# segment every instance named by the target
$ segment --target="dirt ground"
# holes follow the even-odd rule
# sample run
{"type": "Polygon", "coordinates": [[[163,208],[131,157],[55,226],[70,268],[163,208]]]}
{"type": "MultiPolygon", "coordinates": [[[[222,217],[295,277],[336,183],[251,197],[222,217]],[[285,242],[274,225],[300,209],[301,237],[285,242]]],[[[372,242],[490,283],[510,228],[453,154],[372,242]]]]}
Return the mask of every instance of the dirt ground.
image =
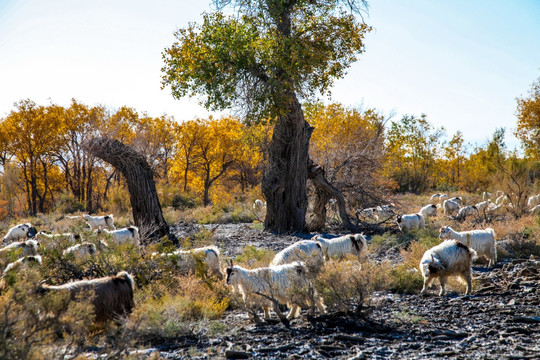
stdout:
{"type": "MultiPolygon", "coordinates": [[[[237,310],[229,312],[221,321],[227,329],[218,336],[187,336],[172,344],[165,344],[144,350],[146,355],[157,354],[162,358],[210,359],[221,358],[286,359],[540,359],[540,261],[536,259],[505,259],[491,269],[475,266],[473,278],[478,285],[470,297],[455,293],[439,298],[433,289],[428,296],[381,293],[373,294],[368,316],[356,319],[339,313],[310,318],[303,315],[292,321],[290,330],[279,323],[255,325],[244,311],[237,310]]],[[[255,230],[248,224],[228,224],[219,226],[214,235],[214,239],[227,257],[234,257],[248,244],[277,251],[301,238],[294,236],[278,236],[259,230],[255,230]]],[[[197,225],[180,224],[173,229],[178,236],[183,237],[199,230],[197,225]]]]}

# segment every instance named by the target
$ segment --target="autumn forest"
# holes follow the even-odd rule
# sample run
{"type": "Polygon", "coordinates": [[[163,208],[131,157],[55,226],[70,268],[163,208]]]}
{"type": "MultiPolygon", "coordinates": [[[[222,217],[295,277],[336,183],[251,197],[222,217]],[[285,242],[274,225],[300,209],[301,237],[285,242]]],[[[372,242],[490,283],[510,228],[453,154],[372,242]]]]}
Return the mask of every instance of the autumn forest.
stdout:
{"type": "MultiPolygon", "coordinates": [[[[68,107],[55,104],[41,105],[29,100],[20,100],[9,114],[0,120],[0,220],[53,211],[70,212],[81,211],[94,212],[107,211],[120,199],[127,199],[122,177],[108,164],[90,155],[84,148],[85,142],[95,136],[104,135],[130,145],[145,155],[154,172],[162,206],[207,206],[254,200],[261,197],[260,188],[261,178],[268,159],[268,148],[272,134],[272,127],[262,122],[247,124],[234,117],[195,119],[178,123],[173,116],[151,117],[127,107],[112,110],[104,106],[89,106],[74,99],[68,107]]],[[[522,142],[524,152],[508,151],[504,141],[507,129],[501,128],[486,136],[485,144],[474,146],[465,142],[463,132],[449,134],[431,124],[428,115],[407,115],[399,119],[389,119],[374,109],[357,109],[338,104],[303,104],[306,121],[314,128],[310,142],[310,158],[325,169],[327,179],[344,194],[350,211],[375,205],[386,195],[393,192],[460,191],[475,192],[504,187],[503,191],[522,195],[523,199],[538,188],[540,147],[538,134],[540,114],[540,81],[535,81],[526,96],[516,99],[517,136],[522,142]]]]}

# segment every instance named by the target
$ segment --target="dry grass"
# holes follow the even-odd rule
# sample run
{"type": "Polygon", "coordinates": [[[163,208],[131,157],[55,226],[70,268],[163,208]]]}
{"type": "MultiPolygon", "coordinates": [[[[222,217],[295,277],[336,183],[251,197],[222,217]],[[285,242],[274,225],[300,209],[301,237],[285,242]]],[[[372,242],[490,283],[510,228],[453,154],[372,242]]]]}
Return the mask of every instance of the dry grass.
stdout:
{"type": "MultiPolygon", "coordinates": [[[[59,314],[54,323],[49,319],[48,329],[24,320],[15,329],[11,323],[0,323],[0,327],[8,329],[0,345],[2,358],[18,358],[24,353],[27,358],[58,358],[61,350],[77,356],[82,341],[89,346],[99,346],[110,354],[115,354],[129,345],[136,347],[143,343],[168,341],[187,333],[198,333],[203,325],[222,319],[227,309],[233,308],[238,299],[225,288],[224,281],[202,274],[180,276],[173,263],[160,262],[150,257],[152,252],[169,252],[175,248],[167,241],[150,245],[139,252],[129,245],[113,246],[93,257],[81,258],[63,255],[62,250],[71,245],[66,238],[49,247],[40,249],[44,259],[42,267],[24,270],[7,280],[7,289],[0,296],[0,310],[3,314],[9,306],[7,319],[32,319],[32,312],[39,311],[59,314]],[[134,275],[137,285],[135,292],[136,307],[126,324],[111,325],[97,331],[88,325],[91,318],[83,302],[65,303],[62,299],[40,300],[33,293],[22,291],[45,279],[49,282],[59,284],[75,279],[96,277],[114,274],[122,269],[134,275]],[[32,344],[21,340],[20,333],[37,329],[32,344]]],[[[540,217],[529,215],[517,218],[507,215],[495,221],[483,222],[479,219],[457,222],[439,213],[437,217],[427,219],[427,228],[406,233],[388,233],[373,237],[368,251],[372,253],[394,247],[399,248],[403,262],[398,264],[387,261],[376,262],[374,254],[364,256],[359,262],[354,256],[340,262],[332,261],[327,263],[315,283],[330,311],[343,311],[352,314],[363,314],[370,303],[372,292],[387,291],[402,293],[418,293],[422,286],[422,277],[418,269],[419,261],[426,250],[439,243],[438,230],[442,225],[449,225],[457,231],[476,229],[493,228],[497,234],[496,238],[504,247],[499,246],[499,259],[506,256],[527,257],[532,254],[540,257],[540,217]]],[[[164,213],[170,223],[186,218],[202,222],[220,222],[255,218],[252,214],[251,199],[239,204],[186,210],[165,209],[164,213]]],[[[86,241],[97,243],[103,236],[90,232],[84,221],[67,219],[58,214],[41,215],[0,223],[0,233],[5,233],[9,227],[22,222],[30,222],[39,230],[54,232],[80,232],[86,241]]],[[[268,266],[275,254],[270,250],[246,246],[234,261],[248,268],[268,266]]],[[[400,205],[400,213],[413,213],[428,203],[431,194],[419,196],[407,194],[396,196],[395,203],[400,205]]],[[[182,241],[182,247],[191,248],[212,244],[212,231],[205,230],[182,241]]],[[[119,228],[132,222],[130,214],[114,213],[119,228]]],[[[480,196],[476,194],[462,194],[468,204],[479,202],[480,196]]],[[[459,281],[450,281],[450,287],[460,292],[465,288],[459,281]]],[[[0,259],[0,267],[17,258],[14,254],[0,259]]],[[[224,331],[221,324],[216,331],[224,331]]]]}
{"type": "Polygon", "coordinates": [[[128,329],[135,334],[134,338],[153,342],[176,338],[191,331],[191,323],[203,319],[209,320],[221,318],[229,304],[228,292],[222,282],[214,282],[210,284],[197,277],[191,275],[177,277],[174,282],[174,286],[163,286],[163,284],[151,285],[139,292],[136,297],[137,306],[129,321],[128,329]]]}
{"type": "Polygon", "coordinates": [[[235,262],[244,267],[251,269],[262,267],[267,267],[271,262],[274,258],[275,254],[272,250],[264,249],[259,249],[252,245],[248,245],[243,248],[241,253],[234,259],[235,262]]]}

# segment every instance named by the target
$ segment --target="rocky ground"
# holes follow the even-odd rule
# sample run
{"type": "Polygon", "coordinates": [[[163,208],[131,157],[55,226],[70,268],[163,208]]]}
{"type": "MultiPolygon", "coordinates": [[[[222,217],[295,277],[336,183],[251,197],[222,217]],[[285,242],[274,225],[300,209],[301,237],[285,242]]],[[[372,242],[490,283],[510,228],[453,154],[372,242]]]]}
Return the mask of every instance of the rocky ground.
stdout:
{"type": "MultiPolygon", "coordinates": [[[[281,323],[256,325],[240,310],[230,311],[222,321],[226,330],[217,336],[193,336],[180,339],[176,342],[145,350],[148,355],[158,353],[160,357],[173,359],[184,358],[214,359],[219,358],[316,359],[540,359],[540,261],[535,258],[503,260],[493,269],[475,267],[473,276],[476,286],[471,297],[455,293],[439,298],[434,288],[428,296],[375,293],[365,316],[356,319],[342,314],[334,314],[310,318],[302,316],[291,323],[291,328],[287,329],[281,323]]],[[[222,225],[216,230],[214,238],[226,256],[235,257],[246,244],[269,248],[278,251],[300,238],[293,236],[277,236],[253,229],[250,225],[222,225]]],[[[175,229],[178,236],[183,237],[198,230],[196,225],[179,225],[175,229]]]]}

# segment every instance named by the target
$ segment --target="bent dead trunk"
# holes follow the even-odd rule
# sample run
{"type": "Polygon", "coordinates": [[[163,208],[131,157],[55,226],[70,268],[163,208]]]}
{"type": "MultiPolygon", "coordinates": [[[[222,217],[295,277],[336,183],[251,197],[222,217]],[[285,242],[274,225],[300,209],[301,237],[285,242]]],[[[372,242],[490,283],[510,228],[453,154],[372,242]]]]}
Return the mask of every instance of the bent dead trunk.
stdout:
{"type": "Polygon", "coordinates": [[[138,226],[141,237],[160,237],[168,235],[169,231],[169,227],[165,220],[164,220],[153,176],[153,172],[144,156],[136,151],[132,148],[116,140],[107,138],[94,138],[84,144],[84,147],[93,155],[109,163],[124,175],[127,182],[135,225],[138,226]]]}
{"type": "Polygon", "coordinates": [[[281,234],[291,232],[300,232],[304,230],[307,205],[307,192],[306,188],[307,176],[307,166],[309,142],[313,128],[305,121],[300,103],[293,94],[287,113],[280,117],[275,125],[271,142],[269,148],[269,163],[262,180],[262,191],[267,202],[267,210],[264,224],[266,229],[281,234]]]}
{"type": "Polygon", "coordinates": [[[325,176],[324,169],[317,165],[309,158],[308,173],[308,177],[312,182],[315,188],[315,196],[313,213],[307,226],[308,231],[321,231],[324,227],[326,223],[326,205],[331,198],[336,199],[336,202],[343,227],[344,227],[352,232],[358,232],[358,228],[350,222],[350,218],[346,211],[345,200],[341,192],[329,183],[325,176]]]}

